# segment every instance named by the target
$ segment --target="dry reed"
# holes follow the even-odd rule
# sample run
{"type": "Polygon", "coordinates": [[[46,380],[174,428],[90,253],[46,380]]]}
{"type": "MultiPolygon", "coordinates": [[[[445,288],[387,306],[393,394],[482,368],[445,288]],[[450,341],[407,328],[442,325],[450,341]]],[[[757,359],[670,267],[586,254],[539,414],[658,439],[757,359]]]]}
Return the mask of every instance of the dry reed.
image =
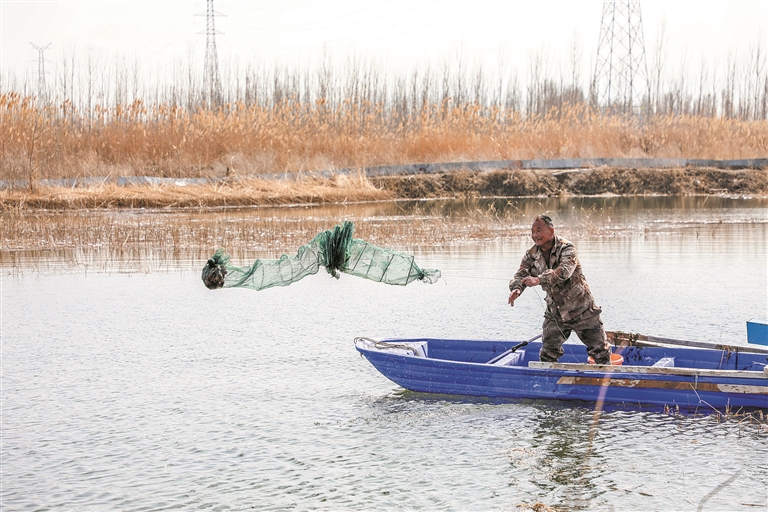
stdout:
{"type": "MultiPolygon", "coordinates": [[[[5,212],[0,223],[0,254],[26,250],[91,249],[115,251],[153,249],[185,252],[222,246],[242,252],[290,252],[320,232],[340,222],[337,212],[323,214],[287,209],[277,211],[249,208],[218,211],[211,209],[168,212],[162,210],[140,211],[79,211],[69,212],[14,210],[5,212]]],[[[357,205],[343,217],[355,222],[355,236],[377,244],[398,247],[427,244],[431,246],[468,241],[489,240],[524,236],[528,229],[523,223],[511,221],[522,214],[508,213],[501,217],[493,210],[478,210],[461,217],[446,218],[434,212],[409,209],[409,215],[367,216],[365,205],[357,205]]]]}
{"type": "Polygon", "coordinates": [[[95,108],[83,114],[70,104],[42,104],[14,93],[0,95],[0,178],[9,180],[99,176],[140,175],[173,177],[256,176],[266,173],[332,169],[420,162],[555,158],[614,157],[663,157],[729,159],[765,157],[768,146],[768,121],[710,117],[663,115],[642,118],[603,114],[582,103],[551,109],[545,114],[522,115],[511,109],[477,104],[427,103],[406,114],[384,105],[348,101],[331,106],[322,102],[310,103],[287,99],[271,105],[237,103],[217,108],[182,109],[163,105],[148,105],[140,101],[111,108],[95,108]]]}
{"type": "Polygon", "coordinates": [[[250,208],[244,209],[176,211],[171,212],[130,210],[74,211],[61,212],[18,209],[4,212],[0,224],[0,267],[16,269],[40,269],[54,264],[57,270],[71,268],[99,269],[103,271],[140,271],[145,268],[191,268],[199,271],[200,261],[205,261],[217,247],[226,247],[237,262],[249,262],[257,258],[294,254],[299,246],[306,243],[319,232],[331,228],[343,218],[355,222],[355,236],[384,247],[399,249],[428,246],[432,248],[450,245],[454,247],[468,241],[524,236],[528,227],[516,229],[502,223],[488,212],[479,212],[464,218],[445,219],[435,215],[368,217],[365,205],[356,205],[354,214],[348,212],[342,217],[337,212],[321,214],[303,209],[283,208],[278,211],[250,208]]]}
{"type": "Polygon", "coordinates": [[[164,185],[125,187],[110,182],[90,187],[45,187],[31,191],[25,188],[0,190],[0,210],[7,211],[26,208],[59,210],[70,209],[151,208],[188,208],[245,206],[256,204],[264,205],[318,203],[342,203],[390,199],[390,193],[374,188],[366,179],[358,176],[337,176],[330,179],[303,178],[295,181],[271,181],[260,179],[247,179],[220,183],[183,186],[164,185]]]}
{"type": "MultiPolygon", "coordinates": [[[[543,211],[556,211],[562,207],[574,217],[568,219],[567,237],[632,237],[667,236],[668,225],[631,225],[621,228],[601,217],[603,210],[638,208],[640,203],[624,200],[609,201],[599,206],[591,201],[583,204],[592,205],[573,210],[580,202],[568,202],[566,207],[557,199],[463,199],[448,201],[405,201],[284,207],[156,209],[112,210],[108,209],[54,210],[36,210],[21,207],[4,211],[0,219],[0,259],[19,251],[49,251],[66,250],[95,251],[163,251],[170,253],[206,252],[220,246],[246,253],[289,253],[319,233],[347,219],[355,223],[355,236],[385,247],[411,247],[451,249],[474,244],[479,241],[492,243],[525,240],[529,234],[531,219],[543,211]]],[[[698,201],[679,198],[665,204],[674,209],[694,208],[709,198],[698,201]]]]}

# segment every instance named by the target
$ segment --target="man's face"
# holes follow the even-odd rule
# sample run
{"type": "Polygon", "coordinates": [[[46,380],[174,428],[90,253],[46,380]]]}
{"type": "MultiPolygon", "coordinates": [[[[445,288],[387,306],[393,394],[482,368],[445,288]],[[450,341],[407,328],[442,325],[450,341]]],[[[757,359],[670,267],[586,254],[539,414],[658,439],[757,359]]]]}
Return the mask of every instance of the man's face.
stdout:
{"type": "Polygon", "coordinates": [[[531,236],[535,244],[540,247],[547,245],[554,237],[554,229],[541,219],[537,219],[533,224],[531,230],[531,236]]]}

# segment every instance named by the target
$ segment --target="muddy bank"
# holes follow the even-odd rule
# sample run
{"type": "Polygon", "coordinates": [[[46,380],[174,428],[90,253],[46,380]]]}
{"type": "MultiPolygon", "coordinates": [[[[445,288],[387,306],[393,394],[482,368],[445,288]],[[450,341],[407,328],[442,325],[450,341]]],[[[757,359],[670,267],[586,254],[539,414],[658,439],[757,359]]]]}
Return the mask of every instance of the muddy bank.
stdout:
{"type": "Polygon", "coordinates": [[[565,171],[535,170],[459,171],[441,173],[363,178],[342,176],[320,179],[314,178],[291,182],[268,180],[249,180],[213,185],[178,186],[168,185],[118,186],[114,184],[94,187],[38,187],[34,190],[0,190],[0,211],[36,209],[59,210],[86,209],[191,208],[241,206],[344,203],[381,200],[464,197],[534,197],[616,195],[743,195],[759,197],[768,197],[768,170],[733,170],[694,168],[653,170],[647,169],[599,169],[565,171]]]}
{"type": "Polygon", "coordinates": [[[512,197],[531,196],[557,196],[561,195],[580,196],[608,194],[617,195],[735,195],[768,196],[768,170],[734,170],[685,168],[660,170],[638,169],[598,169],[569,171],[505,170],[486,172],[457,172],[449,174],[431,174],[370,178],[371,183],[378,188],[388,191],[396,198],[431,198],[457,196],[508,196],[512,197]]]}

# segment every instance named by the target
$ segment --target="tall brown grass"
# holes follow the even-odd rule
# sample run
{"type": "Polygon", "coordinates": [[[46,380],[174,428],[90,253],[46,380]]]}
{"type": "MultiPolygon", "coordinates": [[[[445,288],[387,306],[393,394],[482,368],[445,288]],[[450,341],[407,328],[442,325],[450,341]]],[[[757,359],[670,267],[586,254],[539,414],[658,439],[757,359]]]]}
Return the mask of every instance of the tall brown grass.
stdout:
{"type": "Polygon", "coordinates": [[[485,106],[470,100],[458,105],[448,99],[440,103],[425,103],[406,112],[392,105],[345,101],[331,105],[320,100],[310,103],[287,97],[271,105],[237,103],[215,107],[188,109],[160,104],[150,105],[138,100],[130,104],[79,112],[71,103],[47,104],[11,92],[0,96],[0,179],[32,179],[95,176],[144,175],[173,177],[256,176],[265,173],[289,172],[425,162],[552,158],[621,157],[663,157],[728,159],[765,157],[768,140],[768,121],[683,115],[628,116],[605,114],[582,103],[549,109],[545,114],[532,113],[525,116],[512,108],[495,105],[485,106]]]}

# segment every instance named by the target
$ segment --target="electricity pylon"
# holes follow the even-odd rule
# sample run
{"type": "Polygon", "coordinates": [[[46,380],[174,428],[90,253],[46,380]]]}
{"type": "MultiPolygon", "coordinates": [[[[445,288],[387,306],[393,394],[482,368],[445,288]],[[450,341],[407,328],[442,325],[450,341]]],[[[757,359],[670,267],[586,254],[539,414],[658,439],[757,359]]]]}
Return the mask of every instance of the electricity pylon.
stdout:
{"type": "MultiPolygon", "coordinates": [[[[204,91],[203,89],[204,100],[210,105],[217,105],[221,103],[222,96],[215,36],[218,32],[215,28],[215,17],[224,15],[215,11],[213,5],[213,0],[207,0],[206,21],[206,50],[204,64],[204,91]]],[[[196,15],[202,16],[203,12],[196,15]]]]}
{"type": "Polygon", "coordinates": [[[649,83],[639,0],[604,0],[595,72],[592,87],[593,98],[597,101],[598,106],[605,110],[626,113],[640,113],[642,106],[649,104],[649,83]]]}
{"type": "Polygon", "coordinates": [[[38,46],[30,42],[30,44],[39,52],[38,63],[38,98],[44,102],[47,101],[47,90],[45,78],[45,69],[44,62],[45,64],[44,51],[53,43],[49,43],[43,47],[38,46]]]}

